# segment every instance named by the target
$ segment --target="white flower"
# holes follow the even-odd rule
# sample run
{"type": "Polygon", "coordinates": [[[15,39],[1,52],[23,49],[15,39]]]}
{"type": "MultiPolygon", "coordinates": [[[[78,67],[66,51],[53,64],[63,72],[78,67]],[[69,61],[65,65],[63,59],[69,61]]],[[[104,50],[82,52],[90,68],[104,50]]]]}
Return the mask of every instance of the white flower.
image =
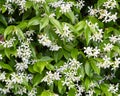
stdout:
{"type": "Polygon", "coordinates": [[[117,19],[117,13],[114,13],[116,14],[111,14],[113,15],[109,16],[110,21],[111,21],[115,22],[117,19]]]}
{"type": "Polygon", "coordinates": [[[28,43],[26,42],[22,42],[20,46],[18,47],[17,52],[17,56],[22,59],[23,62],[27,64],[29,64],[29,60],[31,56],[32,52],[30,48],[28,43]]]}
{"type": "Polygon", "coordinates": [[[50,46],[50,50],[53,51],[57,51],[61,48],[63,48],[55,44],[53,44],[50,46]]]}
{"type": "Polygon", "coordinates": [[[19,63],[17,62],[15,66],[17,71],[23,71],[28,68],[28,64],[21,62],[23,63],[19,63]]]}
{"type": "Polygon", "coordinates": [[[93,55],[94,57],[98,57],[98,56],[100,53],[100,48],[99,50],[96,46],[93,50],[93,55]]]}
{"type": "Polygon", "coordinates": [[[86,89],[82,86],[80,86],[77,84],[76,83],[77,91],[75,96],[82,96],[82,92],[86,91],[84,90],[86,89]]]}
{"type": "Polygon", "coordinates": [[[33,36],[35,31],[33,30],[30,30],[26,31],[25,35],[28,36],[28,37],[33,36]]]}
{"type": "Polygon", "coordinates": [[[55,31],[56,35],[57,33],[59,37],[60,36],[62,40],[67,40],[69,42],[73,40],[74,38],[74,36],[69,28],[69,25],[68,27],[66,23],[63,27],[63,32],[59,32],[61,31],[58,29],[55,31]]]}
{"type": "Polygon", "coordinates": [[[81,10],[83,7],[85,5],[83,0],[78,0],[77,4],[75,4],[76,8],[79,8],[81,10]]]}
{"type": "Polygon", "coordinates": [[[116,0],[109,0],[106,2],[104,2],[103,6],[107,9],[111,9],[116,8],[117,5],[116,0]]]}
{"type": "Polygon", "coordinates": [[[109,36],[110,42],[112,42],[113,44],[117,42],[118,40],[117,36],[113,36],[113,34],[110,38],[109,36]]]}
{"type": "Polygon", "coordinates": [[[62,13],[66,13],[71,11],[72,4],[67,2],[68,3],[64,3],[60,5],[60,12],[62,13]]]}
{"type": "Polygon", "coordinates": [[[51,3],[49,5],[55,8],[60,7],[63,2],[64,4],[63,0],[59,0],[59,1],[51,3]]]}
{"type": "Polygon", "coordinates": [[[36,96],[37,92],[37,88],[32,88],[32,90],[28,91],[28,96],[36,96]]]}
{"type": "Polygon", "coordinates": [[[58,51],[61,47],[56,44],[50,40],[49,39],[47,35],[45,34],[44,36],[43,34],[38,36],[39,37],[38,42],[44,46],[49,47],[51,51],[58,51]]]}
{"type": "Polygon", "coordinates": [[[49,85],[53,84],[53,81],[56,80],[60,80],[61,75],[60,74],[59,72],[52,73],[50,70],[48,73],[47,71],[47,75],[42,79],[42,81],[47,82],[48,86],[49,85]]]}
{"type": "Polygon", "coordinates": [[[92,40],[95,41],[101,42],[103,37],[102,33],[103,33],[102,29],[98,29],[98,32],[94,33],[91,37],[92,40]]]}
{"type": "Polygon", "coordinates": [[[100,68],[104,68],[105,69],[110,67],[110,66],[114,63],[110,61],[110,58],[105,55],[103,58],[103,62],[96,63],[98,64],[96,65],[100,68]]]}
{"type": "Polygon", "coordinates": [[[104,49],[103,47],[104,51],[109,52],[112,50],[113,46],[112,44],[108,43],[109,44],[104,44],[104,49]]]}
{"type": "Polygon", "coordinates": [[[93,56],[93,52],[92,54],[93,48],[91,47],[86,47],[88,48],[84,47],[84,53],[88,54],[87,55],[87,57],[89,57],[93,56]]]}
{"type": "Polygon", "coordinates": [[[115,58],[115,60],[113,64],[112,69],[113,70],[117,68],[119,68],[120,62],[120,58],[115,58]]]}
{"type": "Polygon", "coordinates": [[[4,48],[8,48],[13,47],[14,41],[16,40],[15,37],[14,37],[9,40],[5,40],[7,41],[0,42],[3,46],[4,48]]]}
{"type": "Polygon", "coordinates": [[[110,92],[114,93],[115,94],[119,89],[118,88],[119,84],[116,85],[110,84],[110,86],[108,90],[110,92]]]}
{"type": "Polygon", "coordinates": [[[0,81],[5,81],[6,77],[6,73],[5,72],[1,72],[0,75],[0,81]]]}
{"type": "Polygon", "coordinates": [[[98,10],[97,9],[93,9],[93,6],[87,8],[90,9],[88,11],[89,15],[93,16],[97,16],[98,10]]]}

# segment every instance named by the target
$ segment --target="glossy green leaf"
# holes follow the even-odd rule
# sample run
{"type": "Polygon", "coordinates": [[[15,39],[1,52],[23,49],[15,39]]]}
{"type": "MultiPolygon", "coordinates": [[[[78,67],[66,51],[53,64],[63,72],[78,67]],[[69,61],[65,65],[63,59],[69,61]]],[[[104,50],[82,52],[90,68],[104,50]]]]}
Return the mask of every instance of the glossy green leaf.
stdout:
{"type": "Polygon", "coordinates": [[[12,67],[8,64],[3,63],[5,62],[0,62],[0,67],[4,68],[2,69],[6,69],[12,71],[13,71],[12,67]]]}

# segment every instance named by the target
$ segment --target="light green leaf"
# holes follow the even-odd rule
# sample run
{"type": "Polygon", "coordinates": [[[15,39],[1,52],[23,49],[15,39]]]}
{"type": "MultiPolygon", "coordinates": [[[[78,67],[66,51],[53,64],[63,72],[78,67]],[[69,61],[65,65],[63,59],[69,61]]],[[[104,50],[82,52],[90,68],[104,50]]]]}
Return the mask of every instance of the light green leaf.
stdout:
{"type": "Polygon", "coordinates": [[[84,22],[86,21],[81,21],[75,25],[74,28],[75,28],[77,32],[83,29],[84,29],[86,23],[84,22]]]}
{"type": "Polygon", "coordinates": [[[84,35],[86,40],[86,44],[88,45],[90,41],[91,33],[89,28],[86,24],[84,31],[84,35]]]}
{"type": "Polygon", "coordinates": [[[42,72],[47,64],[49,63],[45,61],[40,61],[36,63],[39,70],[39,73],[43,73],[42,72]]]}
{"type": "Polygon", "coordinates": [[[54,96],[56,95],[48,90],[44,90],[40,96],[54,96]]]}
{"type": "Polygon", "coordinates": [[[46,16],[40,20],[40,30],[41,30],[48,25],[49,21],[48,17],[46,16]]]}
{"type": "Polygon", "coordinates": [[[42,56],[44,57],[40,58],[40,61],[45,61],[50,62],[54,60],[50,57],[48,56],[42,56]]]}
{"type": "Polygon", "coordinates": [[[73,49],[71,52],[71,56],[72,58],[76,58],[77,60],[78,53],[78,49],[73,49]]]}
{"type": "Polygon", "coordinates": [[[28,25],[28,27],[35,25],[39,25],[40,23],[40,19],[42,18],[38,17],[33,17],[33,18],[29,20],[28,25]]]}
{"type": "Polygon", "coordinates": [[[13,25],[9,26],[5,29],[4,35],[4,39],[6,39],[7,35],[11,33],[13,33],[13,32],[15,28],[15,26],[11,26],[13,25]]]}
{"type": "Polygon", "coordinates": [[[73,24],[75,23],[75,17],[73,12],[71,11],[64,14],[70,19],[73,24]]]}
{"type": "Polygon", "coordinates": [[[62,32],[62,28],[60,22],[53,17],[49,18],[50,22],[58,29],[61,31],[59,32],[62,32]]]}
{"type": "Polygon", "coordinates": [[[89,78],[85,78],[85,86],[86,90],[88,90],[90,86],[90,79],[89,78]]]}

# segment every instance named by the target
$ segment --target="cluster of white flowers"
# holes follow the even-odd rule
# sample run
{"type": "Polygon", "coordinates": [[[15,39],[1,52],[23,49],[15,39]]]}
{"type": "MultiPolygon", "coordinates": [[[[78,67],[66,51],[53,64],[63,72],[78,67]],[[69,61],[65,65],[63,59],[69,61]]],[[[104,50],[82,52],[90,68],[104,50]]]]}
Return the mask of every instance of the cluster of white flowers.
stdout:
{"type": "Polygon", "coordinates": [[[23,13],[25,9],[26,0],[6,0],[6,4],[3,6],[7,7],[5,8],[8,9],[8,14],[12,14],[14,11],[13,6],[12,8],[12,4],[15,4],[19,6],[20,8],[18,9],[22,12],[20,13],[23,13]]]}
{"type": "Polygon", "coordinates": [[[104,2],[103,6],[107,9],[111,9],[116,8],[117,4],[116,0],[107,0],[107,2],[104,2]]]}
{"type": "Polygon", "coordinates": [[[107,11],[109,10],[113,10],[111,9],[116,8],[117,4],[115,0],[109,0],[105,2],[104,1],[103,7],[106,7],[104,9],[100,8],[96,9],[93,9],[93,7],[88,7],[89,11],[88,11],[91,16],[99,17],[97,18],[99,19],[103,19],[102,23],[103,22],[108,23],[106,22],[114,21],[114,23],[117,19],[117,13],[116,12],[114,13],[107,11]]]}
{"type": "Polygon", "coordinates": [[[117,93],[118,89],[119,90],[118,86],[119,88],[119,84],[113,85],[115,84],[110,84],[110,86],[108,90],[108,91],[113,93],[113,94],[117,93]]]}
{"type": "Polygon", "coordinates": [[[28,64],[23,62],[19,63],[17,62],[15,66],[17,71],[26,71],[24,70],[28,68],[28,64]]]}
{"type": "Polygon", "coordinates": [[[54,73],[50,72],[52,71],[47,72],[47,74],[43,79],[42,81],[47,82],[48,85],[51,85],[52,84],[54,80],[60,80],[63,74],[65,77],[65,78],[66,79],[62,80],[63,87],[64,85],[68,86],[69,89],[74,87],[75,86],[74,82],[76,82],[80,81],[81,75],[79,75],[77,74],[79,67],[80,69],[81,63],[75,59],[69,59],[68,62],[65,62],[64,65],[59,68],[58,67],[54,73]]]}
{"type": "Polygon", "coordinates": [[[33,30],[29,30],[25,32],[25,35],[27,39],[27,41],[29,44],[32,40],[33,41],[32,35],[33,36],[35,31],[33,30]]]}
{"type": "Polygon", "coordinates": [[[64,87],[64,85],[68,86],[69,89],[74,87],[74,85],[75,87],[74,82],[77,82],[81,80],[79,79],[83,76],[77,74],[77,72],[80,67],[82,63],[81,63],[75,59],[69,59],[68,62],[65,62],[64,65],[57,69],[56,71],[61,73],[61,74],[65,76],[65,80],[62,81],[63,85],[64,87]]]}
{"type": "Polygon", "coordinates": [[[75,6],[75,7],[80,9],[81,10],[82,9],[84,5],[84,1],[83,0],[79,0],[76,4],[73,2],[65,2],[62,0],[58,0],[58,1],[50,3],[50,7],[51,6],[54,8],[58,8],[59,7],[60,8],[60,12],[63,13],[65,13],[70,12],[72,7],[75,6]]]}
{"type": "Polygon", "coordinates": [[[31,78],[29,75],[30,74],[20,73],[14,73],[16,72],[11,73],[9,77],[6,77],[6,73],[4,71],[1,75],[1,77],[0,81],[4,82],[6,85],[5,84],[4,88],[0,88],[0,92],[4,94],[10,93],[10,90],[16,88],[18,87],[16,86],[19,86],[18,89],[20,88],[20,90],[15,90],[18,91],[14,93],[16,94],[20,94],[23,95],[21,94],[26,93],[26,88],[22,86],[22,84],[25,80],[27,82],[32,79],[31,78]]]}
{"type": "Polygon", "coordinates": [[[96,46],[94,49],[91,47],[84,47],[84,54],[85,52],[87,57],[93,57],[91,56],[95,57],[99,57],[98,56],[100,53],[100,48],[99,50],[96,46]]]}
{"type": "Polygon", "coordinates": [[[42,81],[47,82],[48,86],[49,85],[53,84],[53,81],[56,80],[60,80],[60,78],[61,76],[59,72],[54,72],[53,74],[50,70],[48,73],[47,71],[47,75],[42,79],[42,81]]]}
{"type": "Polygon", "coordinates": [[[0,40],[0,44],[2,44],[4,48],[8,48],[13,47],[14,41],[17,39],[14,37],[9,40],[1,41],[0,40]]]}
{"type": "Polygon", "coordinates": [[[77,91],[75,96],[82,96],[82,92],[86,91],[85,90],[85,88],[84,87],[80,85],[80,87],[77,83],[76,85],[77,91]]]}
{"type": "Polygon", "coordinates": [[[43,45],[44,46],[49,47],[51,51],[58,51],[61,47],[56,44],[49,39],[49,38],[46,34],[44,35],[42,34],[37,36],[40,38],[38,39],[39,43],[43,45]]]}
{"type": "Polygon", "coordinates": [[[71,29],[70,31],[69,25],[68,27],[66,23],[63,27],[63,32],[61,32],[58,28],[55,32],[57,35],[58,33],[58,37],[59,35],[62,40],[67,40],[69,42],[73,40],[74,38],[74,34],[73,36],[71,29]]]}
{"type": "Polygon", "coordinates": [[[103,37],[103,30],[101,29],[99,29],[98,23],[93,24],[93,23],[89,21],[89,23],[87,20],[86,22],[90,28],[93,32],[92,31],[93,34],[90,39],[93,39],[91,40],[101,42],[103,37]]]}
{"type": "Polygon", "coordinates": [[[109,68],[110,68],[110,67],[113,63],[110,58],[106,55],[103,57],[103,62],[96,63],[98,64],[96,65],[100,68],[105,68],[103,69],[109,68]]]}
{"type": "MultiPolygon", "coordinates": [[[[28,43],[26,42],[22,42],[20,46],[18,47],[17,52],[17,57],[21,58],[24,63],[25,64],[29,64],[29,60],[31,56],[32,52],[30,48],[28,43]]],[[[16,65],[16,68],[20,68],[19,66],[17,67],[16,65]]],[[[17,65],[19,65],[18,63],[17,65]]],[[[20,69],[20,70],[21,70],[22,69],[20,69]]]]}

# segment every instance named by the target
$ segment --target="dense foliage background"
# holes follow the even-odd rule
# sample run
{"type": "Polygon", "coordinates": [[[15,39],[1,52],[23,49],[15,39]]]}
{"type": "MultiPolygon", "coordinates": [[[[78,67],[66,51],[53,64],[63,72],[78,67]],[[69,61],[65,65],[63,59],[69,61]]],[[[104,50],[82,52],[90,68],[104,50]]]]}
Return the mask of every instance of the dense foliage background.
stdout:
{"type": "Polygon", "coordinates": [[[0,0],[0,96],[120,96],[120,37],[120,0],[0,0]]]}

